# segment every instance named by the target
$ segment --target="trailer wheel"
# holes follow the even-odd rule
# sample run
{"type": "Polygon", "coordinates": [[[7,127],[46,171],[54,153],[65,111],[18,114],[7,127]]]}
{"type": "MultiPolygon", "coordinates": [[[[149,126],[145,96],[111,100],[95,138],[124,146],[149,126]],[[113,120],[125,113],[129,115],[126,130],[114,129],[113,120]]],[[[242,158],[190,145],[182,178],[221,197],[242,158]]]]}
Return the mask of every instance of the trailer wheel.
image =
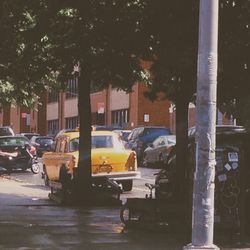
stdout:
{"type": "Polygon", "coordinates": [[[121,181],[122,187],[124,192],[125,191],[131,191],[133,187],[133,180],[127,180],[125,181],[121,181]]]}
{"type": "Polygon", "coordinates": [[[59,178],[59,180],[62,185],[62,190],[63,200],[66,201],[68,200],[70,196],[72,191],[72,187],[71,176],[72,175],[68,174],[67,169],[65,165],[62,165],[60,169],[59,178]]]}

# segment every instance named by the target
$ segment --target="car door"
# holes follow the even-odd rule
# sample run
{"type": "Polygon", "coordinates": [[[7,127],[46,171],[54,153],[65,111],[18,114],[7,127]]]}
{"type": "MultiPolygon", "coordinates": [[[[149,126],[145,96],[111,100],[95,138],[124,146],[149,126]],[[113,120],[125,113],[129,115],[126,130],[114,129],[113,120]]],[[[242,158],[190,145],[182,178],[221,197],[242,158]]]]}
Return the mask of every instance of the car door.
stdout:
{"type": "Polygon", "coordinates": [[[61,167],[64,162],[64,152],[66,144],[66,142],[65,138],[61,137],[60,137],[56,139],[55,146],[55,151],[50,154],[46,154],[45,163],[46,172],[50,180],[55,180],[55,181],[59,180],[60,167],[61,167]]]}
{"type": "Polygon", "coordinates": [[[159,158],[159,154],[160,146],[162,140],[161,137],[158,137],[158,138],[154,140],[152,144],[151,157],[153,163],[157,163],[159,158]]]}

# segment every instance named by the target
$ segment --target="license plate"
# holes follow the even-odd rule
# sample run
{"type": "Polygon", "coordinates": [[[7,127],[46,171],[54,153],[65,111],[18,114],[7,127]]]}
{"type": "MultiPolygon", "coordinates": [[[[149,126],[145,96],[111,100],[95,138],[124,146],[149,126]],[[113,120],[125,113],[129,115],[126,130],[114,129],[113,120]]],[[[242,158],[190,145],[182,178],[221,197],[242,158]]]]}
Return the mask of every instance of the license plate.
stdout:
{"type": "Polygon", "coordinates": [[[107,173],[112,172],[112,166],[110,165],[102,165],[100,166],[99,167],[99,172],[109,172],[107,173]]]}

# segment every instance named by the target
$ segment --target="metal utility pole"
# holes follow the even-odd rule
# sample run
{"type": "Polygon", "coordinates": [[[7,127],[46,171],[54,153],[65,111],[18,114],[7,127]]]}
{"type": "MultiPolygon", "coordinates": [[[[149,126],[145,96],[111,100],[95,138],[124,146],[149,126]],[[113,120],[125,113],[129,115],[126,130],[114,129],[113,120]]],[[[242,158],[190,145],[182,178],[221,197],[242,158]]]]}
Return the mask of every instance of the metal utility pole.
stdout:
{"type": "Polygon", "coordinates": [[[215,183],[214,185],[215,171],[216,123],[216,104],[217,82],[217,61],[218,27],[218,0],[200,0],[199,29],[199,36],[197,84],[197,109],[196,132],[196,169],[194,177],[193,204],[192,235],[192,243],[189,245],[184,247],[184,249],[220,249],[213,244],[214,218],[214,195],[215,183]]]}

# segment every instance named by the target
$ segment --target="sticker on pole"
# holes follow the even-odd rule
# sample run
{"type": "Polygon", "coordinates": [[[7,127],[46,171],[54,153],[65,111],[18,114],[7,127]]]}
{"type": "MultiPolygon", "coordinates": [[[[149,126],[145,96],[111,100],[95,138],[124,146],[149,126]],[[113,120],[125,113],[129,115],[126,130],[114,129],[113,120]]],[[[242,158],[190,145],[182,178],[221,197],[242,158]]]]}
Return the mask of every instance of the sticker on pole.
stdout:
{"type": "Polygon", "coordinates": [[[219,182],[225,182],[227,180],[227,176],[224,174],[220,175],[218,177],[219,182]]]}
{"type": "Polygon", "coordinates": [[[236,152],[229,152],[228,155],[228,160],[231,162],[238,162],[238,153],[236,152]]]}

